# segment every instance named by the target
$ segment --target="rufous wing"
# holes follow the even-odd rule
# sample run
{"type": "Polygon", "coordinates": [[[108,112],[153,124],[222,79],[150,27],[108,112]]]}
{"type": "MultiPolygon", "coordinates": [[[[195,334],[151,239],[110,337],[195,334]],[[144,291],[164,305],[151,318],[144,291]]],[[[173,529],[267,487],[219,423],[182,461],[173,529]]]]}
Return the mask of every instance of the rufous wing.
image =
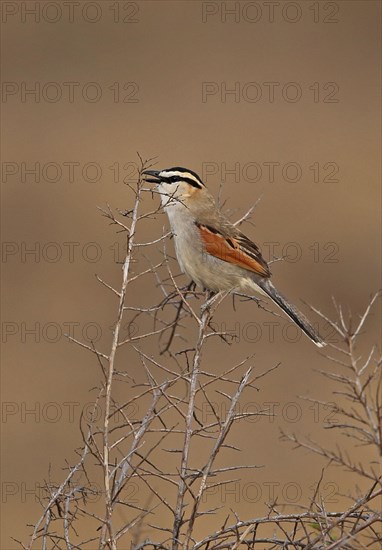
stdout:
{"type": "Polygon", "coordinates": [[[237,265],[244,269],[249,270],[263,277],[269,277],[270,273],[268,265],[262,257],[259,248],[249,239],[243,234],[239,232],[234,236],[223,235],[219,230],[211,226],[197,223],[201,239],[206,249],[209,254],[229,263],[237,265]]]}

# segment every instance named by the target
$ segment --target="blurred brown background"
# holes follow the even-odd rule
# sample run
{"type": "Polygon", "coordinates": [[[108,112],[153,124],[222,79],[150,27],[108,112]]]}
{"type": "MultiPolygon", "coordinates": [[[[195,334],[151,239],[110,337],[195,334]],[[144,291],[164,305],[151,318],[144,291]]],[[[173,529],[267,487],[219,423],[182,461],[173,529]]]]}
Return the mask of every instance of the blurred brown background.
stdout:
{"type": "MultiPolygon", "coordinates": [[[[98,346],[106,351],[116,310],[114,300],[95,282],[95,272],[118,285],[120,274],[116,253],[123,250],[124,238],[102,218],[96,207],[129,208],[124,180],[133,182],[138,150],[144,158],[158,156],[158,167],[186,166],[201,174],[214,195],[223,181],[223,196],[234,219],[261,196],[252,225],[243,229],[261,245],[265,257],[288,255],[287,261],[273,264],[274,281],[290,299],[303,308],[301,298],[334,317],[332,297],[358,315],[380,284],[380,3],[375,1],[299,2],[228,2],[100,1],[96,2],[2,2],[2,249],[3,288],[2,335],[3,345],[2,386],[2,549],[17,548],[10,536],[25,540],[28,530],[24,525],[38,519],[37,488],[47,478],[50,463],[54,480],[60,481],[65,459],[74,460],[73,449],[80,444],[79,413],[92,399],[89,389],[98,383],[100,374],[94,358],[64,339],[69,326],[77,339],[99,338],[98,346]]],[[[331,387],[314,369],[328,369],[328,363],[305,337],[293,344],[296,333],[285,319],[275,319],[252,304],[240,304],[234,312],[228,299],[219,312],[218,321],[240,335],[229,351],[217,339],[206,357],[217,370],[256,351],[256,367],[261,371],[281,361],[282,367],[264,380],[252,401],[261,408],[268,402],[275,403],[277,417],[239,426],[237,440],[243,447],[241,461],[267,465],[258,474],[259,499],[247,498],[248,480],[228,494],[213,497],[247,517],[264,512],[271,485],[283,502],[290,484],[300,487],[299,503],[307,503],[324,463],[278,440],[278,427],[330,441],[333,435],[322,431],[327,411],[315,410],[297,398],[298,394],[330,399],[331,387]],[[268,322],[276,322],[272,339],[268,322]]],[[[348,477],[333,469],[327,476],[328,493],[347,493],[351,488],[348,477]]],[[[141,286],[134,300],[159,300],[152,279],[141,286]]],[[[366,345],[377,341],[379,324],[376,310],[367,326],[366,345]]],[[[147,231],[150,237],[161,232],[167,221],[162,214],[147,231]]],[[[157,203],[147,194],[147,210],[157,203]]],[[[328,327],[320,323],[323,336],[330,337],[328,327]]],[[[139,364],[130,365],[139,379],[139,364]]]]}

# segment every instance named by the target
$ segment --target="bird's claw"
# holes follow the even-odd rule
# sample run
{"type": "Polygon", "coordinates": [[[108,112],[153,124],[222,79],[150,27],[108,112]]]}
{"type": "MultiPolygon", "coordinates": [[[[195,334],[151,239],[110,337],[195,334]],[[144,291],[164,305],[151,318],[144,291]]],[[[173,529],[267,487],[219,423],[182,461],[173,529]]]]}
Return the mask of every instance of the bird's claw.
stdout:
{"type": "Polygon", "coordinates": [[[209,311],[214,302],[218,299],[221,293],[219,292],[215,293],[211,292],[209,293],[209,297],[205,303],[201,305],[201,308],[200,308],[202,315],[207,311],[209,311]]]}

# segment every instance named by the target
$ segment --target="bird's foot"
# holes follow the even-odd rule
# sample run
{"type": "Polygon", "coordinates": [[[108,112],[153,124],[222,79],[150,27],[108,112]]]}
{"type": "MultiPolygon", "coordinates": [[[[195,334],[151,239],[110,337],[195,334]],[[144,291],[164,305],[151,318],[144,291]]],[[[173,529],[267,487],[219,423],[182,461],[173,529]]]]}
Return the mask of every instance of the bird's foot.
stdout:
{"type": "Polygon", "coordinates": [[[201,305],[201,313],[203,314],[207,311],[211,309],[212,305],[216,302],[220,300],[221,301],[228,293],[224,291],[215,292],[211,291],[208,291],[208,296],[209,296],[207,300],[204,304],[201,305]]]}
{"type": "Polygon", "coordinates": [[[216,300],[216,299],[219,294],[211,291],[206,291],[206,293],[208,297],[204,304],[201,305],[201,312],[203,315],[206,311],[210,310],[211,307],[216,300]]]}

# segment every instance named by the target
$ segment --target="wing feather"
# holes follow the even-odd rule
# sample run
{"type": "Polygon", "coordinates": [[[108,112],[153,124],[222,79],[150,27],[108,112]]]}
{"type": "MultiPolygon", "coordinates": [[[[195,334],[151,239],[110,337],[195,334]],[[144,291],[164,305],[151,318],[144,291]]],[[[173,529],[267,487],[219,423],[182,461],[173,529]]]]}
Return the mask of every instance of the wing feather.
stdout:
{"type": "Polygon", "coordinates": [[[224,261],[234,264],[251,271],[263,277],[270,277],[270,271],[266,262],[263,258],[259,249],[252,241],[239,231],[234,235],[224,235],[217,229],[211,226],[197,223],[201,239],[208,253],[224,261]]]}

